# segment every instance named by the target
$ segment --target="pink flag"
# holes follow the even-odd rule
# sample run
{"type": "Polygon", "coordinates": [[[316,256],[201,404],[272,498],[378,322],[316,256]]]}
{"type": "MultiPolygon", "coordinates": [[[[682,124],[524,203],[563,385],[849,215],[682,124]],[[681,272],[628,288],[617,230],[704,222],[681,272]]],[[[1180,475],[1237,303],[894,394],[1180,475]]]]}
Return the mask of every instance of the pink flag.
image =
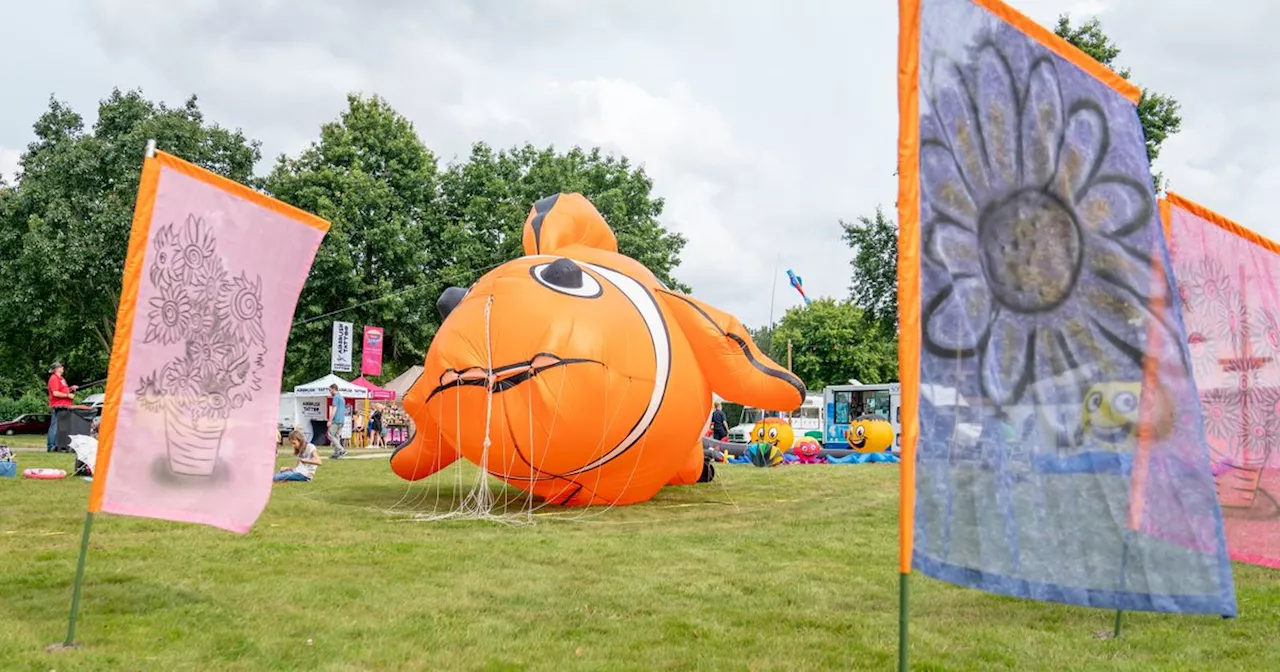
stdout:
{"type": "Polygon", "coordinates": [[[382,371],[382,360],[384,331],[381,327],[365,326],[361,360],[362,360],[361,371],[362,375],[380,376],[382,371]]]}
{"type": "Polygon", "coordinates": [[[89,510],[205,524],[244,534],[250,529],[269,500],[275,466],[277,419],[285,350],[297,300],[329,223],[161,151],[144,163],[126,262],[89,510]]]}
{"type": "Polygon", "coordinates": [[[1280,422],[1280,281],[1280,245],[1172,192],[1161,205],[1168,233],[1170,255],[1181,299],[1192,364],[1203,410],[1204,428],[1231,558],[1242,562],[1280,568],[1280,422]]]}

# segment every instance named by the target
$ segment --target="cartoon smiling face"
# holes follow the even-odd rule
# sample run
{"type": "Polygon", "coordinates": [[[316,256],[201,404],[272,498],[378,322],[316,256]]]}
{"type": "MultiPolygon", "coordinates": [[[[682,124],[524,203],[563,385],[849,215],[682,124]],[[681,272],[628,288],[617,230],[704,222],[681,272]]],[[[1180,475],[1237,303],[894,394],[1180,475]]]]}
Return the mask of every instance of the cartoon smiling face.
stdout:
{"type": "Polygon", "coordinates": [[[882,452],[891,448],[894,438],[894,432],[891,424],[883,416],[875,415],[864,415],[854,419],[846,433],[846,437],[852,449],[859,452],[882,452]]]}
{"type": "Polygon", "coordinates": [[[792,450],[797,456],[808,458],[815,458],[820,454],[822,447],[816,440],[810,437],[803,437],[797,440],[792,450]]]}
{"type": "MultiPolygon", "coordinates": [[[[1140,407],[1142,384],[1138,382],[1107,382],[1094,385],[1085,394],[1083,405],[1084,414],[1082,426],[1086,435],[1107,447],[1119,449],[1125,446],[1138,435],[1142,419],[1140,407]]],[[[1151,389],[1155,395],[1155,405],[1149,410],[1153,439],[1164,438],[1171,429],[1173,422],[1173,403],[1164,387],[1157,385],[1151,389]]]]}
{"type": "Polygon", "coordinates": [[[790,424],[780,418],[772,417],[763,419],[754,425],[751,435],[753,442],[762,443],[767,443],[784,452],[792,448],[794,441],[794,432],[790,424]]]}

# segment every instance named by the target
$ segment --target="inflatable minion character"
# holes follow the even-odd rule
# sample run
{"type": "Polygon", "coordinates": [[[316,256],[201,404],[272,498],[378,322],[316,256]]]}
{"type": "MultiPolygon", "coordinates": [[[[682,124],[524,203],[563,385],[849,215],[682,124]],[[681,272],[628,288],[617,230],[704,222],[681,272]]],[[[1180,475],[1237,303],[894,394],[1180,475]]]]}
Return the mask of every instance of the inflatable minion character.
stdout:
{"type": "MultiPolygon", "coordinates": [[[[1093,385],[1084,396],[1081,431],[1087,443],[1095,443],[1101,448],[1119,451],[1127,450],[1132,439],[1138,435],[1141,426],[1140,403],[1143,385],[1139,382],[1107,382],[1093,385]]],[[[1174,423],[1174,404],[1163,387],[1157,385],[1150,389],[1155,395],[1155,402],[1148,423],[1151,431],[1150,439],[1157,440],[1167,437],[1174,423]]]]}
{"type": "Polygon", "coordinates": [[[775,417],[771,417],[763,419],[754,425],[751,434],[752,443],[768,443],[777,449],[780,453],[784,453],[792,448],[795,438],[793,430],[788,421],[775,417]]]}
{"type": "Polygon", "coordinates": [[[891,449],[894,439],[894,431],[892,426],[886,418],[879,415],[870,414],[857,417],[850,425],[845,435],[851,448],[860,453],[872,453],[883,452],[891,449]]]}

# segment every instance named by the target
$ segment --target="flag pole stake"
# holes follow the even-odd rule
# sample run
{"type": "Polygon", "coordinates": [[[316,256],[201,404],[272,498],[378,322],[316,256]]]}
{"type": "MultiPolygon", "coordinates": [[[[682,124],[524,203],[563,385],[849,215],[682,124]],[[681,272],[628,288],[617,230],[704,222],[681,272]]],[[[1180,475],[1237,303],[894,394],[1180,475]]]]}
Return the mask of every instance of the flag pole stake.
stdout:
{"type": "Polygon", "coordinates": [[[908,615],[909,573],[901,573],[900,578],[899,617],[899,640],[898,644],[899,672],[905,672],[909,669],[908,642],[908,615]]]}
{"type": "Polygon", "coordinates": [[[68,624],[68,629],[65,641],[61,644],[52,645],[46,650],[53,651],[78,647],[75,641],[75,635],[88,547],[94,515],[90,510],[86,514],[75,578],[73,586],[73,592],[68,624]]]}

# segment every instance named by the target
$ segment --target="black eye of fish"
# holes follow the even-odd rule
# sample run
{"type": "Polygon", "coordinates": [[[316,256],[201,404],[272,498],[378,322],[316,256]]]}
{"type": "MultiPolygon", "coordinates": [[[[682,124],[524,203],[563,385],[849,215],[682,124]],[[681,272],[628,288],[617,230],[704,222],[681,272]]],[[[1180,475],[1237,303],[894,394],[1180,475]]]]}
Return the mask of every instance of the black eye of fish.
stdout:
{"type": "Polygon", "coordinates": [[[583,277],[582,269],[570,259],[560,258],[543,269],[541,273],[542,279],[551,285],[567,289],[578,289],[583,287],[583,277]]]}
{"type": "Polygon", "coordinates": [[[456,307],[460,303],[468,290],[458,287],[449,287],[442,292],[436,303],[436,307],[443,321],[456,307]]]}

